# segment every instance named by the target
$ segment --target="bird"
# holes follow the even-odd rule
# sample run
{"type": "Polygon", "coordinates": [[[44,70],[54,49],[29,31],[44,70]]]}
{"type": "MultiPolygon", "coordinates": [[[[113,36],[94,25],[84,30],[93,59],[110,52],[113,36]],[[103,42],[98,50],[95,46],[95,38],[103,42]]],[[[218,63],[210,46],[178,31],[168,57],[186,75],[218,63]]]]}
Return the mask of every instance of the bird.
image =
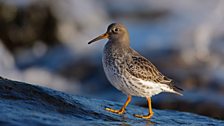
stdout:
{"type": "Polygon", "coordinates": [[[171,79],[163,75],[151,62],[136,51],[130,47],[130,41],[129,34],[127,28],[123,24],[119,23],[111,23],[108,27],[105,33],[88,42],[90,44],[99,40],[104,39],[108,39],[108,40],[104,47],[103,52],[102,58],[103,68],[107,78],[112,85],[116,88],[122,92],[127,95],[127,99],[121,109],[117,110],[110,108],[104,108],[108,111],[114,113],[119,114],[119,115],[124,113],[126,108],[131,101],[132,96],[143,97],[147,99],[148,105],[148,115],[132,114],[138,118],[149,119],[153,116],[154,112],[152,111],[151,98],[153,96],[161,93],[162,92],[168,92],[173,93],[178,95],[182,95],[183,89],[176,86],[174,80],[171,79]]]}

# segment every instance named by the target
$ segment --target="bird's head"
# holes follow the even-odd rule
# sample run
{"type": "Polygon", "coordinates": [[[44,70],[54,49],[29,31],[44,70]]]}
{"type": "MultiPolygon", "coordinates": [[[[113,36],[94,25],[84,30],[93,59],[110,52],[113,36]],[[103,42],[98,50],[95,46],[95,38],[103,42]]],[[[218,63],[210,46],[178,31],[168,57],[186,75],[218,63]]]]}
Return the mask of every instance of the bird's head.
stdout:
{"type": "Polygon", "coordinates": [[[125,26],[121,24],[117,23],[113,23],[109,25],[107,29],[106,33],[103,34],[97,37],[89,42],[87,43],[90,44],[96,41],[107,38],[111,41],[114,42],[126,43],[129,44],[129,35],[127,30],[125,26]]]}

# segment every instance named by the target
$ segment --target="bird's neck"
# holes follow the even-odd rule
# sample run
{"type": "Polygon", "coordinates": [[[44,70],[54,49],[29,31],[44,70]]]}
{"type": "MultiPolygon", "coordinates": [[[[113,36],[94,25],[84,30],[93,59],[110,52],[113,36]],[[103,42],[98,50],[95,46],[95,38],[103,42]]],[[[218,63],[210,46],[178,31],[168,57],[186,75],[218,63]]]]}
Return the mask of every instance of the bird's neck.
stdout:
{"type": "Polygon", "coordinates": [[[130,47],[130,42],[128,38],[126,37],[122,37],[124,38],[121,37],[119,38],[114,38],[108,41],[112,44],[112,45],[123,48],[128,47],[130,47]]]}
{"type": "Polygon", "coordinates": [[[113,41],[109,40],[108,43],[108,47],[109,45],[111,49],[112,48],[116,50],[122,49],[123,50],[130,48],[130,43],[126,41],[127,42],[124,42],[120,40],[119,41],[117,40],[111,40],[113,41]]]}

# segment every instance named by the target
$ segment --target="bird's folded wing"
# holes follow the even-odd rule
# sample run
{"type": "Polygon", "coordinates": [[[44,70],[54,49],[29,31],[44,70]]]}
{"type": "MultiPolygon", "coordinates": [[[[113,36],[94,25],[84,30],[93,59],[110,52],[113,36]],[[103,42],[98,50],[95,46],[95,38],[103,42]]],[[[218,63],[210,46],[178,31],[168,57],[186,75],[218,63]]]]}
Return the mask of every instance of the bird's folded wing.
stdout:
{"type": "Polygon", "coordinates": [[[157,83],[166,84],[170,84],[172,80],[161,74],[153,64],[148,60],[139,54],[135,54],[137,55],[133,55],[127,59],[126,63],[126,71],[130,73],[131,75],[137,77],[135,78],[140,78],[146,81],[152,81],[157,83]]]}

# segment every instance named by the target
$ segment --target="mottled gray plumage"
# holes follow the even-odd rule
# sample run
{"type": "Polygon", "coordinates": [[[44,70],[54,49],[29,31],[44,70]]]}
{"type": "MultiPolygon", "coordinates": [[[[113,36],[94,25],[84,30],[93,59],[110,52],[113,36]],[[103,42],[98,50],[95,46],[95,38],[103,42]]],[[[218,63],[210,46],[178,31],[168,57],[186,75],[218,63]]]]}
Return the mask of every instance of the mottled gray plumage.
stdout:
{"type": "Polygon", "coordinates": [[[142,56],[130,47],[129,35],[127,30],[124,25],[116,23],[112,23],[114,24],[109,25],[106,33],[99,36],[88,43],[89,44],[96,41],[104,38],[108,38],[110,40],[106,44],[104,48],[103,56],[102,61],[104,70],[108,79],[112,85],[125,94],[128,95],[128,99],[120,110],[114,110],[110,108],[106,108],[106,110],[115,113],[120,114],[124,113],[124,110],[131,100],[131,96],[135,96],[146,97],[149,105],[149,115],[134,115],[139,118],[144,118],[148,119],[152,117],[153,114],[151,104],[151,96],[158,94],[162,92],[169,92],[178,94],[183,95],[178,91],[182,90],[174,85],[172,80],[168,78],[159,72],[157,68],[148,60],[142,56]]]}
{"type": "Polygon", "coordinates": [[[112,84],[114,86],[118,89],[122,91],[124,93],[128,95],[132,95],[144,97],[150,97],[158,93],[163,92],[171,92],[179,94],[177,91],[180,89],[173,85],[172,80],[161,74],[153,64],[148,60],[131,48],[130,49],[129,36],[127,30],[123,25],[119,24],[111,24],[108,28],[107,32],[111,32],[113,34],[109,39],[109,40],[105,46],[103,56],[103,62],[104,70],[106,74],[107,77],[112,84]],[[153,82],[154,85],[159,84],[161,84],[159,86],[147,85],[141,82],[141,80],[147,81],[149,82],[153,82]],[[116,28],[123,33],[119,33],[115,34],[115,31],[111,31],[116,29],[116,28]],[[157,91],[152,91],[155,90],[157,91]]]}

